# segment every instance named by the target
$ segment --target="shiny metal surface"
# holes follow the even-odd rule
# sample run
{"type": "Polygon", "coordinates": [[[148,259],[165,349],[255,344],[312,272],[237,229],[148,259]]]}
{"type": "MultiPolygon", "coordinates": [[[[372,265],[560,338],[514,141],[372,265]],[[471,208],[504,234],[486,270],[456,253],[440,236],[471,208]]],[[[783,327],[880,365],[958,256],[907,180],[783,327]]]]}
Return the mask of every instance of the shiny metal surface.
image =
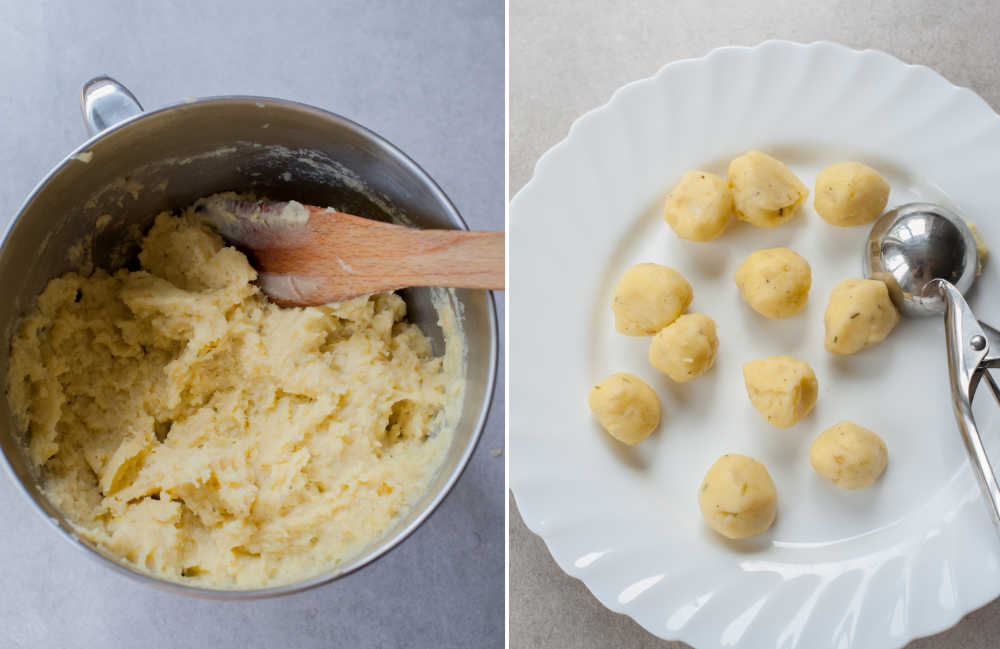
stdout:
{"type": "Polygon", "coordinates": [[[875,223],[866,243],[863,266],[865,277],[885,281],[896,306],[907,316],[944,315],[951,398],[955,419],[989,505],[994,523],[1000,533],[1000,486],[986,451],[972,412],[972,403],[977,387],[984,377],[999,402],[1000,392],[988,369],[1000,366],[1000,332],[976,319],[963,296],[977,278],[978,256],[974,235],[962,218],[943,207],[927,203],[910,203],[886,212],[875,223]]]}
{"type": "Polygon", "coordinates": [[[906,315],[942,314],[945,309],[944,297],[936,290],[924,291],[930,281],[940,278],[949,281],[964,295],[976,280],[977,258],[976,244],[972,232],[962,218],[943,207],[927,203],[909,203],[888,211],[875,222],[867,240],[864,258],[864,275],[885,281],[898,308],[906,315]]]}
{"type": "MultiPolygon", "coordinates": [[[[94,266],[111,267],[121,254],[134,260],[138,243],[123,245],[131,228],[147,229],[159,211],[182,208],[201,196],[225,190],[250,190],[274,199],[336,206],[348,212],[381,220],[405,219],[421,227],[468,229],[455,207],[419,166],[378,135],[340,116],[310,106],[272,98],[216,96],[132,116],[91,138],[53,169],[30,194],[4,234],[0,252],[0,274],[5,284],[5,299],[0,302],[0,328],[6,342],[49,279],[76,268],[67,252],[74,243],[86,241],[94,266]],[[98,231],[96,220],[105,213],[112,216],[110,224],[98,231]],[[93,154],[88,163],[74,156],[86,152],[93,154]]],[[[77,535],[41,491],[5,398],[0,400],[0,447],[12,475],[43,515],[68,539],[109,566],[142,581],[185,594],[222,599],[244,599],[277,596],[323,584],[358,569],[392,549],[418,527],[442,501],[461,474],[475,448],[486,418],[495,380],[498,343],[496,315],[492,295],[484,290],[454,291],[467,343],[466,393],[454,441],[425,494],[398,523],[363,553],[329,572],[295,584],[248,591],[229,591],[190,587],[160,580],[136,571],[77,535]]],[[[410,317],[431,339],[436,351],[443,349],[443,338],[428,288],[403,291],[410,317]]],[[[88,102],[85,86],[84,104],[89,124],[101,125],[121,114],[128,104],[113,96],[121,85],[104,83],[103,98],[88,102]]],[[[7,376],[9,344],[0,345],[0,375],[7,376]]]]}
{"type": "Polygon", "coordinates": [[[112,78],[105,76],[99,76],[85,83],[81,91],[81,106],[88,133],[93,136],[116,124],[124,121],[141,113],[143,108],[133,94],[124,86],[112,78]]]}
{"type": "MultiPolygon", "coordinates": [[[[988,369],[983,366],[989,347],[985,331],[973,314],[961,293],[954,285],[944,280],[938,279],[932,281],[931,290],[936,290],[945,302],[945,329],[950,381],[954,414],[968,452],[990,506],[994,522],[1000,531],[1000,486],[986,451],[972,412],[972,400],[979,382],[988,369]]],[[[994,339],[997,344],[1000,340],[994,339]]]]}

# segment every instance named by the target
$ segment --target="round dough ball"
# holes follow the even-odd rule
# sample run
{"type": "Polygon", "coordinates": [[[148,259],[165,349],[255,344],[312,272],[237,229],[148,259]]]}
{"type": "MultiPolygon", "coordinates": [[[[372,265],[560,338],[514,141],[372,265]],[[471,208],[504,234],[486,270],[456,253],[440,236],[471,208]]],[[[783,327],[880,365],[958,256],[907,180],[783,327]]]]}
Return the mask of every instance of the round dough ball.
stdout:
{"type": "Polygon", "coordinates": [[[714,174],[702,171],[688,171],[682,178],[680,182],[668,196],[664,210],[664,219],[671,227],[678,237],[694,241],[708,241],[716,238],[722,234],[732,220],[733,214],[733,197],[726,180],[714,174]]]}
{"type": "Polygon", "coordinates": [[[591,389],[588,399],[590,409],[602,427],[611,435],[625,444],[634,445],[648,437],[658,425],[660,418],[660,403],[654,390],[640,378],[630,373],[619,372],[609,376],[591,389]]]}
{"type": "Polygon", "coordinates": [[[818,384],[814,373],[808,363],[787,355],[757,359],[743,365],[743,371],[747,392],[752,404],[769,423],[779,428],[789,428],[809,413],[815,404],[818,394],[818,384]]]}
{"type": "Polygon", "coordinates": [[[873,222],[883,211],[887,203],[890,190],[888,182],[874,169],[858,162],[844,162],[827,167],[817,176],[814,201],[814,206],[819,216],[829,223],[836,226],[853,226],[873,222]]]}
{"type": "Polygon", "coordinates": [[[631,268],[623,275],[615,289],[612,306],[617,331],[627,335],[638,336],[653,335],[671,323],[687,309],[693,297],[692,287],[681,274],[672,268],[652,263],[641,263],[631,268]]]}
{"type": "Polygon", "coordinates": [[[886,445],[878,434],[848,421],[842,421],[827,429],[817,437],[810,449],[810,462],[817,473],[843,489],[853,490],[868,487],[878,479],[886,468],[888,457],[886,445]]]}
{"type": "Polygon", "coordinates": [[[736,217],[758,227],[771,228],[791,220],[797,213],[796,209],[808,195],[808,189],[785,164],[759,151],[752,151],[731,161],[728,172],[728,184],[732,192],[736,217]]]}
{"type": "Polygon", "coordinates": [[[775,248],[757,251],[750,255],[736,271],[734,279],[743,299],[756,311],[767,318],[786,318],[796,314],[806,305],[811,284],[811,270],[807,261],[795,252],[786,248],[775,248]]]}
{"type": "Polygon", "coordinates": [[[882,281],[866,279],[848,279],[837,284],[833,290],[824,316],[825,330],[825,349],[832,354],[851,354],[879,343],[887,337],[899,321],[899,314],[891,300],[886,285],[882,281]]]}
{"type": "Polygon", "coordinates": [[[718,347],[718,341],[715,322],[708,316],[696,313],[682,315],[670,325],[659,332],[652,340],[648,355],[651,365],[677,382],[687,382],[705,373],[713,365],[718,347]]]}
{"type": "Polygon", "coordinates": [[[698,503],[703,517],[708,525],[719,534],[732,539],[746,538],[761,534],[771,526],[776,516],[777,500],[775,485],[763,464],[751,458],[737,454],[725,454],[714,463],[705,476],[699,490],[698,503]]]}

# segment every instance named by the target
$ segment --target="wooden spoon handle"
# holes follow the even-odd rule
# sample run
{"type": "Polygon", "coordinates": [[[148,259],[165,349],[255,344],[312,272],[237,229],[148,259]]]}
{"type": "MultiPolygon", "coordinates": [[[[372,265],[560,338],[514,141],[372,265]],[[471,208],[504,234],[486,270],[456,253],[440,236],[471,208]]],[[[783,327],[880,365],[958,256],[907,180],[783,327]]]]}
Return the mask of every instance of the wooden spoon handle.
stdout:
{"type": "Polygon", "coordinates": [[[248,237],[261,273],[262,286],[275,302],[286,305],[331,302],[361,295],[419,286],[504,290],[505,245],[504,232],[472,232],[452,230],[420,230],[309,206],[310,216],[306,223],[248,237]]]}
{"type": "MultiPolygon", "coordinates": [[[[397,281],[408,286],[442,286],[460,288],[503,290],[505,286],[504,268],[505,244],[503,232],[475,232],[440,230],[417,230],[402,228],[406,233],[397,233],[392,242],[400,247],[395,253],[383,250],[372,251],[372,258],[375,264],[380,264],[380,272],[384,276],[388,273],[397,281]],[[392,257],[392,270],[386,268],[386,254],[392,257]]],[[[352,257],[357,258],[357,252],[352,257]]]]}

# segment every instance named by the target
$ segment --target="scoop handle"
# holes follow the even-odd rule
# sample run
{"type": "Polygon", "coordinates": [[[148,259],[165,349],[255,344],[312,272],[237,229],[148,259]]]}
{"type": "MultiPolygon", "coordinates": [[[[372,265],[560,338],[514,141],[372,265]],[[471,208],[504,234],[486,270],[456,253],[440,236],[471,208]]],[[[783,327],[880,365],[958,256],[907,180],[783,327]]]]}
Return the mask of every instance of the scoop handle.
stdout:
{"type": "Polygon", "coordinates": [[[953,410],[972,464],[978,475],[981,486],[990,506],[994,523],[1000,533],[1000,489],[973,415],[971,405],[976,386],[984,371],[982,363],[989,353],[990,340],[957,288],[945,280],[935,280],[946,304],[945,319],[946,341],[953,410]]]}

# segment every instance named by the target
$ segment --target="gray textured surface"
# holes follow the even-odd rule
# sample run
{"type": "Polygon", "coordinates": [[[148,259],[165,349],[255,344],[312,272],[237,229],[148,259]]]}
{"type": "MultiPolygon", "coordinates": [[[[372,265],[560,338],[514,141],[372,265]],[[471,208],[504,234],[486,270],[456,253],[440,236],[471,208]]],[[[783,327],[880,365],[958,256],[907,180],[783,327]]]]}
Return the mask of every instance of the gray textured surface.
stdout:
{"type": "MultiPolygon", "coordinates": [[[[0,133],[0,224],[6,223],[35,183],[86,136],[76,98],[82,81],[105,72],[125,82],[149,109],[191,96],[243,93],[285,97],[333,110],[370,127],[410,154],[439,182],[474,229],[502,229],[504,216],[503,173],[503,1],[479,0],[452,5],[419,2],[236,2],[0,1],[0,112],[4,125],[0,133]]],[[[405,543],[375,564],[328,586],[279,600],[221,603],[166,594],[111,573],[61,539],[33,510],[6,475],[0,478],[0,511],[4,512],[0,546],[0,648],[122,647],[410,647],[458,648],[503,646],[503,457],[492,457],[491,449],[503,447],[503,376],[486,431],[466,473],[437,512],[405,543]]]]}
{"type": "MultiPolygon", "coordinates": [[[[663,65],[676,59],[702,56],[718,45],[752,45],[773,37],[799,41],[834,40],[856,48],[882,49],[908,62],[931,66],[957,85],[971,87],[996,109],[1000,106],[1000,38],[995,30],[1000,21],[1000,5],[993,0],[942,1],[938,0],[840,0],[821,2],[751,0],[745,1],[698,0],[613,2],[608,0],[554,0],[543,3],[527,0],[510,0],[510,195],[514,195],[530,178],[537,157],[564,138],[573,119],[607,101],[618,86],[654,74],[663,65]]],[[[561,573],[540,539],[527,530],[512,504],[510,520],[510,649],[626,647],[632,649],[687,646],[658,640],[629,619],[606,610],[580,582],[561,573]]],[[[995,647],[1000,636],[1000,605],[1000,600],[974,613],[950,631],[912,643],[910,649],[966,649],[995,647]]]]}

